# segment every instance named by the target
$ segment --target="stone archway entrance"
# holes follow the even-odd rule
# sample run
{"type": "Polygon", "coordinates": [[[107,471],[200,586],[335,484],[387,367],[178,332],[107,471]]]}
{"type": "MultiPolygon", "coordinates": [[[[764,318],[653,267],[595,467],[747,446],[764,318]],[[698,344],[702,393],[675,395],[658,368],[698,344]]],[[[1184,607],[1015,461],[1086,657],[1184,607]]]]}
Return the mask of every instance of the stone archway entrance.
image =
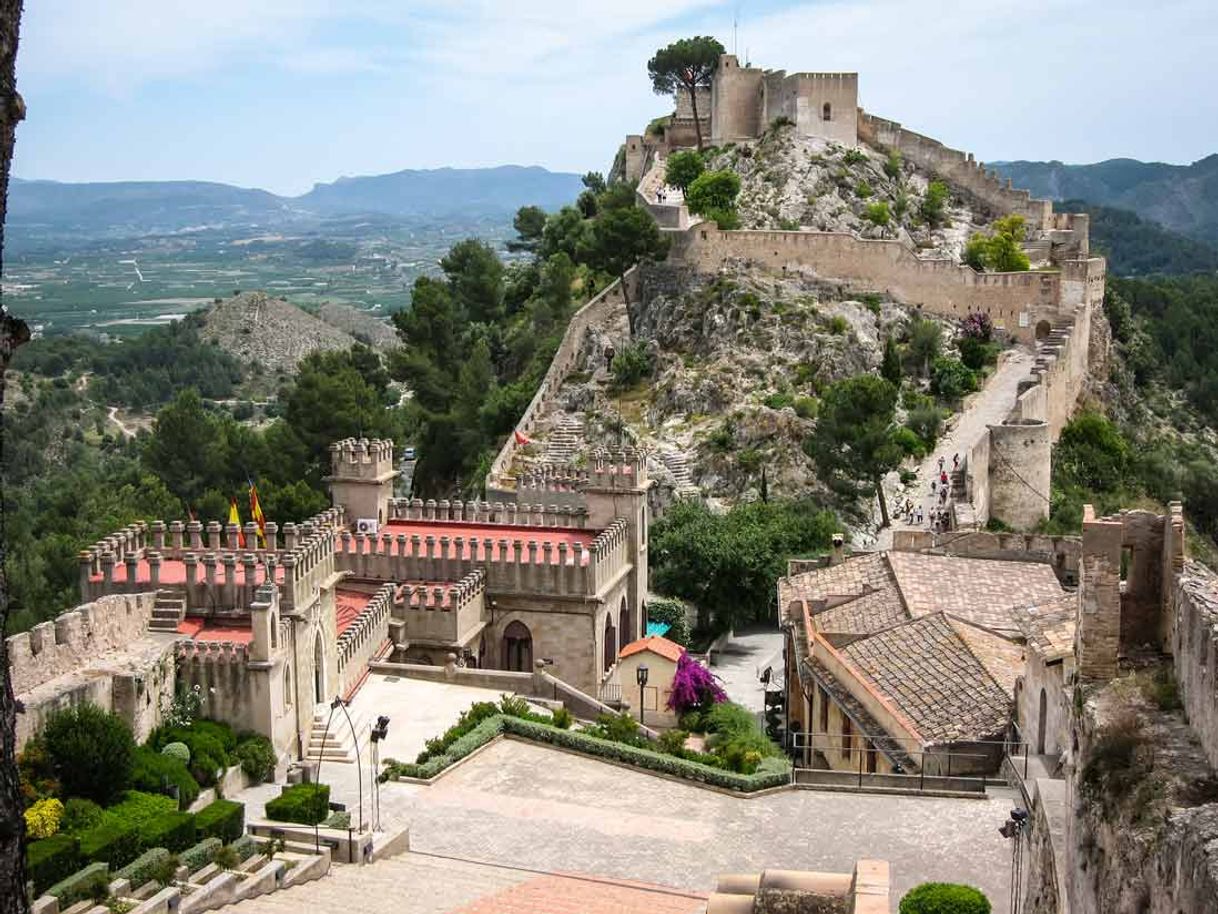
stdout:
{"type": "Polygon", "coordinates": [[[533,670],[533,655],[531,634],[527,626],[518,620],[514,620],[505,627],[503,638],[503,663],[506,670],[526,672],[533,670]]]}

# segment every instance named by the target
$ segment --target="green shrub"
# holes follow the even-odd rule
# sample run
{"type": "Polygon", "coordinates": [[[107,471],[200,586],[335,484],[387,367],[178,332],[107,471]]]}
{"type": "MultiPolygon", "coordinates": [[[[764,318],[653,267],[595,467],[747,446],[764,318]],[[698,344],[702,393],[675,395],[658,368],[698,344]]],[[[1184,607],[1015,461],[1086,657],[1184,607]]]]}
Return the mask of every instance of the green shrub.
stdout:
{"type": "Polygon", "coordinates": [[[985,895],[977,889],[966,885],[930,882],[918,885],[909,891],[900,901],[899,910],[900,914],[991,914],[991,905],[985,895]]]}
{"type": "Polygon", "coordinates": [[[102,808],[92,801],[78,798],[70,798],[64,802],[64,814],[60,824],[60,831],[75,834],[92,827],[100,822],[104,814],[102,808]]]}
{"type": "Polygon", "coordinates": [[[176,759],[180,761],[185,765],[189,763],[191,758],[191,754],[188,746],[184,743],[175,741],[167,744],[161,750],[162,754],[176,759]]]}
{"type": "Polygon", "coordinates": [[[49,887],[68,877],[80,868],[82,861],[78,839],[71,835],[61,833],[46,839],[29,842],[26,849],[26,863],[27,877],[34,882],[35,892],[40,895],[49,887]]]}
{"type": "Polygon", "coordinates": [[[560,729],[569,729],[572,725],[574,721],[572,713],[564,706],[556,709],[552,715],[552,724],[560,729]]]}
{"type": "Polygon", "coordinates": [[[883,170],[888,177],[893,180],[897,179],[901,173],[902,160],[900,152],[896,150],[891,150],[883,166],[883,170]]]}
{"type": "Polygon", "coordinates": [[[639,725],[627,711],[616,714],[601,714],[593,727],[587,728],[584,732],[595,738],[607,741],[641,746],[650,744],[647,738],[640,733],[639,725]]]}
{"type": "Polygon", "coordinates": [[[925,444],[913,430],[907,427],[901,427],[894,432],[893,440],[907,456],[918,457],[924,456],[927,452],[925,444]]]}
{"type": "Polygon", "coordinates": [[[651,375],[654,369],[654,361],[645,341],[642,340],[624,347],[615,354],[611,367],[613,378],[611,387],[620,390],[631,388],[651,375]]]}
{"type": "Polygon", "coordinates": [[[685,743],[689,735],[687,731],[678,729],[676,730],[668,730],[660,734],[658,742],[660,750],[668,754],[680,756],[685,750],[685,743]]]}
{"type": "Polygon", "coordinates": [[[856,195],[860,198],[866,198],[871,197],[875,192],[868,182],[864,180],[859,180],[855,186],[854,190],[856,195]]]}
{"type": "Polygon", "coordinates": [[[795,399],[794,395],[788,392],[777,392],[767,395],[763,400],[763,404],[768,408],[775,410],[779,410],[793,406],[795,399]]]}
{"type": "Polygon", "coordinates": [[[646,605],[646,621],[655,621],[669,624],[669,630],[663,637],[685,647],[689,647],[690,635],[685,602],[674,598],[661,597],[650,600],[646,605]]]}
{"type": "Polygon", "coordinates": [[[253,856],[258,850],[259,844],[258,840],[252,835],[244,835],[232,843],[229,847],[237,856],[240,861],[246,860],[253,856]]]}
{"type": "Polygon", "coordinates": [[[843,335],[849,330],[849,324],[845,317],[840,315],[834,315],[829,320],[827,326],[828,331],[834,335],[843,335]]]}
{"type": "Polygon", "coordinates": [[[216,783],[218,773],[230,765],[229,754],[236,749],[236,737],[231,727],[215,721],[197,720],[187,727],[164,727],[156,729],[149,740],[149,744],[158,751],[173,742],[181,742],[188,747],[190,754],[188,770],[197,783],[205,787],[212,786],[216,783]]]}
{"type": "MultiPolygon", "coordinates": [[[[219,838],[209,837],[197,843],[181,853],[179,857],[180,863],[192,873],[211,863],[223,845],[219,838]]],[[[252,836],[249,842],[252,849],[255,845],[252,836]]],[[[236,846],[238,842],[234,842],[234,850],[237,850],[236,846]]],[[[250,836],[243,836],[242,840],[250,836]]],[[[252,851],[247,857],[252,855],[252,851]]]]}
{"type": "Polygon", "coordinates": [[[138,888],[153,879],[155,874],[163,863],[170,857],[170,851],[163,847],[154,847],[147,850],[132,862],[118,870],[114,875],[114,879],[125,879],[129,881],[133,889],[138,888]]]}
{"type": "Polygon", "coordinates": [[[877,201],[867,205],[863,214],[863,218],[873,224],[881,227],[889,225],[891,218],[891,213],[887,201],[877,201]]]}
{"type": "Polygon", "coordinates": [[[944,182],[938,181],[930,181],[920,207],[920,214],[923,220],[932,228],[939,228],[946,222],[946,209],[950,194],[950,190],[944,182]]]}
{"type": "Polygon", "coordinates": [[[734,212],[736,200],[741,184],[739,176],[731,171],[707,171],[697,177],[688,187],[685,196],[687,205],[692,213],[709,216],[712,211],[734,212]]]}
{"type": "Polygon", "coordinates": [[[946,401],[955,401],[978,389],[978,381],[975,373],[958,360],[940,356],[933,361],[931,372],[931,391],[946,401]]]}
{"type": "Polygon", "coordinates": [[[57,897],[61,910],[85,899],[104,897],[108,894],[109,868],[103,861],[89,865],[47,889],[45,894],[57,897]]]}
{"type": "Polygon", "coordinates": [[[684,191],[705,171],[703,156],[697,152],[691,151],[677,151],[668,156],[666,163],[665,184],[684,191]]]}
{"type": "Polygon", "coordinates": [[[187,812],[172,811],[151,818],[142,823],[139,829],[140,841],[143,847],[163,847],[173,852],[189,848],[196,840],[196,831],[195,816],[187,812]]]}
{"type": "Polygon", "coordinates": [[[799,417],[810,421],[816,417],[818,409],[818,402],[816,398],[812,397],[803,396],[796,398],[794,405],[794,410],[799,417]]]}
{"type": "Polygon", "coordinates": [[[706,219],[715,223],[720,230],[727,231],[737,230],[741,227],[741,223],[738,212],[733,208],[711,208],[704,213],[706,219]]]}
{"type": "Polygon", "coordinates": [[[276,762],[276,755],[270,740],[263,736],[255,734],[243,738],[238,744],[233,755],[233,760],[241,765],[243,772],[257,784],[273,779],[276,762]]]}
{"type": "Polygon", "coordinates": [[[179,808],[185,809],[196,800],[201,789],[182,760],[160,753],[147,745],[136,750],[131,779],[131,788],[148,793],[169,793],[171,787],[176,787],[178,792],[179,808]]]}
{"type": "Polygon", "coordinates": [[[119,868],[129,863],[139,855],[141,849],[139,824],[122,821],[105,819],[98,825],[84,832],[79,836],[81,853],[84,858],[92,862],[107,862],[114,868],[119,868]]]}
{"type": "Polygon", "coordinates": [[[193,732],[207,736],[217,741],[221,746],[225,754],[233,752],[238,744],[238,738],[231,726],[223,722],[209,719],[197,719],[188,727],[193,732]]]}
{"type": "Polygon", "coordinates": [[[693,709],[680,715],[678,722],[680,729],[693,733],[701,733],[705,732],[705,713],[700,709],[693,709]]]}
{"type": "Polygon", "coordinates": [[[200,837],[216,837],[226,843],[234,841],[244,833],[244,804],[237,802],[220,799],[203,808],[195,817],[195,824],[200,837]]]}
{"type": "Polygon", "coordinates": [[[89,799],[104,805],[129,786],[135,750],[135,743],[130,729],[119,717],[91,704],[83,704],[55,712],[48,720],[42,734],[46,749],[64,793],[89,799]]]}
{"type": "Polygon", "coordinates": [[[162,795],[130,790],[123,795],[122,801],[106,809],[103,814],[102,821],[104,823],[140,826],[149,819],[177,810],[177,805],[172,798],[162,795]]]}
{"type": "Polygon", "coordinates": [[[867,161],[867,156],[862,150],[855,148],[850,148],[843,154],[842,161],[848,165],[854,165],[861,164],[867,161]]]}
{"type": "Polygon", "coordinates": [[[267,818],[276,821],[293,822],[312,825],[323,821],[329,816],[329,804],[330,786],[323,784],[298,784],[285,787],[280,795],[266,803],[265,812],[267,818]]]}

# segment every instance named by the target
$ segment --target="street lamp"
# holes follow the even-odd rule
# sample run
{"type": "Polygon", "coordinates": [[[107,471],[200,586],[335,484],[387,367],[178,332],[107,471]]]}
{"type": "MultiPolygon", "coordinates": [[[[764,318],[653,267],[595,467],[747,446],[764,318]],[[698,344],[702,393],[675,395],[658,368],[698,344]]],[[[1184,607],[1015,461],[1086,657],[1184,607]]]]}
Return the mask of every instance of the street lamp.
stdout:
{"type": "Polygon", "coordinates": [[[644,689],[648,681],[649,673],[648,667],[644,664],[640,664],[636,670],[636,680],[640,690],[639,719],[640,725],[644,725],[644,689]]]}
{"type": "Polygon", "coordinates": [[[1022,900],[1020,893],[1023,871],[1023,855],[1022,836],[1030,827],[1028,810],[1017,807],[1011,811],[1010,817],[998,830],[1005,839],[1012,840],[1012,857],[1010,911],[1014,914],[1019,914],[1022,900]]]}
{"type": "Polygon", "coordinates": [[[390,719],[387,715],[380,715],[372,727],[371,732],[372,754],[372,788],[373,792],[372,812],[373,826],[374,830],[380,830],[379,789],[380,780],[379,773],[379,742],[387,738],[388,727],[390,719]]]}

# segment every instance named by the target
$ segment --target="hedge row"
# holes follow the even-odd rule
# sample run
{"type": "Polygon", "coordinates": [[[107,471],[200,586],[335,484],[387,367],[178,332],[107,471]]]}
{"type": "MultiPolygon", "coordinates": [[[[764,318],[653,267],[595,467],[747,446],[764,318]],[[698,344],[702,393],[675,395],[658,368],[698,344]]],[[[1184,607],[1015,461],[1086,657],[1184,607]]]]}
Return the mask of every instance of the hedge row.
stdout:
{"type": "Polygon", "coordinates": [[[169,857],[171,853],[166,848],[156,847],[146,851],[131,863],[117,871],[114,875],[114,879],[124,879],[129,881],[133,889],[138,888],[151,880],[152,876],[169,857]]]}
{"type": "Polygon", "coordinates": [[[253,835],[243,835],[231,844],[230,847],[236,854],[239,860],[243,862],[256,854],[260,848],[262,843],[253,835]]]}
{"type": "Polygon", "coordinates": [[[192,873],[212,863],[223,844],[220,840],[210,836],[184,851],[179,856],[179,862],[192,873]]]}
{"type": "Polygon", "coordinates": [[[508,733],[530,740],[714,786],[742,792],[751,792],[788,784],[790,780],[790,765],[785,758],[765,758],[754,774],[747,775],[713,767],[652,750],[596,738],[580,732],[561,729],[536,722],[500,715],[485,721],[453,744],[443,755],[434,757],[421,765],[390,763],[383,778],[407,777],[429,779],[501,733],[508,733]]]}
{"type": "Polygon", "coordinates": [[[209,804],[195,816],[195,823],[199,836],[219,838],[224,844],[237,840],[244,832],[244,804],[222,799],[209,804]]]}
{"type": "Polygon", "coordinates": [[[50,887],[45,893],[58,899],[61,910],[83,899],[103,897],[108,894],[109,868],[107,864],[99,862],[90,865],[50,887]]]}
{"type": "MultiPolygon", "coordinates": [[[[144,850],[160,848],[173,852],[185,850],[201,837],[223,839],[216,844],[239,839],[244,829],[244,805],[233,801],[219,800],[206,807],[197,815],[171,811],[154,813],[140,823],[118,814],[75,836],[62,834],[29,843],[27,850],[27,871],[38,893],[78,872],[85,863],[105,863],[113,870],[121,870],[136,861],[144,850]]],[[[128,793],[129,800],[119,805],[130,806],[128,812],[138,808],[128,793]]]]}
{"type": "Polygon", "coordinates": [[[270,820],[314,825],[323,821],[329,816],[329,802],[330,786],[323,784],[299,784],[285,787],[279,796],[267,802],[265,808],[265,816],[270,820]]]}

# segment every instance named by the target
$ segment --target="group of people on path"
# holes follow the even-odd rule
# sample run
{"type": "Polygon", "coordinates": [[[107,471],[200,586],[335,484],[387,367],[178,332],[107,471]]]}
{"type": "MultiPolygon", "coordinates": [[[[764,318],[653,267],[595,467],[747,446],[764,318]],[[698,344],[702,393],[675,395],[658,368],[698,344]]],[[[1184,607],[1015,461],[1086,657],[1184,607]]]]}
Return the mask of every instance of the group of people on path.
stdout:
{"type": "MultiPolygon", "coordinates": [[[[902,503],[898,503],[898,514],[908,525],[921,526],[928,522],[931,531],[944,532],[950,529],[951,491],[951,483],[946,466],[946,457],[941,455],[938,459],[938,475],[930,483],[930,503],[925,512],[922,505],[915,505],[912,498],[908,498],[902,503]]],[[[952,472],[959,470],[960,460],[958,452],[952,459],[952,472]]]]}

